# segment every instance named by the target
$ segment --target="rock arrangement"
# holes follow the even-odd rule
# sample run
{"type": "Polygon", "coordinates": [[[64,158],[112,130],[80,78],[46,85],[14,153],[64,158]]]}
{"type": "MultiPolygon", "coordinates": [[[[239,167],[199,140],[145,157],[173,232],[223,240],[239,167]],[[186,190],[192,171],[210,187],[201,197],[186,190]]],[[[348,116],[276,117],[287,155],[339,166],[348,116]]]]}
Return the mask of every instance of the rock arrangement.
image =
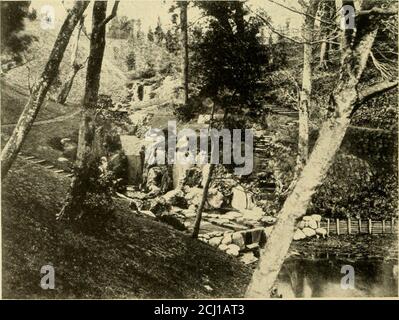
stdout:
{"type": "Polygon", "coordinates": [[[295,231],[293,239],[296,240],[300,240],[316,236],[318,239],[321,235],[324,239],[327,235],[327,230],[324,228],[320,228],[321,217],[320,215],[314,214],[315,215],[304,216],[301,221],[297,224],[297,228],[295,231]]]}
{"type": "Polygon", "coordinates": [[[258,261],[259,253],[259,248],[264,232],[263,228],[259,228],[251,230],[238,232],[219,232],[217,231],[199,235],[199,240],[204,242],[232,256],[237,257],[245,264],[251,264],[258,261]],[[246,245],[247,232],[254,238],[251,239],[252,243],[246,245]]]}

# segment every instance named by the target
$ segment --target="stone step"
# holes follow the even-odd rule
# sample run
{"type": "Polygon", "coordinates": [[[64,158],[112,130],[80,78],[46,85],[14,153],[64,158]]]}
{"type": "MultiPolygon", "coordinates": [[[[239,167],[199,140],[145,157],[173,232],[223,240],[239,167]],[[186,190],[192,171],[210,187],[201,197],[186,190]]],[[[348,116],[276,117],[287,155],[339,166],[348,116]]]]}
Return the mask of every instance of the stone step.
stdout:
{"type": "Polygon", "coordinates": [[[46,160],[42,159],[40,160],[31,161],[33,162],[31,163],[37,164],[41,164],[46,162],[46,160]]]}

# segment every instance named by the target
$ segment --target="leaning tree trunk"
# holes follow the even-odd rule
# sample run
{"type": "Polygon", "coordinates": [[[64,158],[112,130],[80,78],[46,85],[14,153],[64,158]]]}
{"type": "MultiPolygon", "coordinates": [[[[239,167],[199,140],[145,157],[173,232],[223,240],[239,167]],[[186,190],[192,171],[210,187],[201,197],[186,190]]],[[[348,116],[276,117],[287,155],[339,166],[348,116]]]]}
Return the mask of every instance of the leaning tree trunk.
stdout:
{"type": "Polygon", "coordinates": [[[188,49],[188,39],[187,16],[187,8],[188,4],[187,1],[180,1],[180,9],[181,39],[181,43],[182,65],[182,75],[183,97],[183,104],[186,105],[188,101],[188,78],[189,74],[188,49]]]}
{"type": "Polygon", "coordinates": [[[81,68],[80,65],[75,65],[77,66],[74,66],[72,71],[68,75],[66,80],[62,86],[59,94],[57,98],[57,102],[64,105],[66,102],[70,92],[71,91],[74,80],[77,74],[81,68]]]}
{"type": "Polygon", "coordinates": [[[308,159],[309,141],[309,108],[311,99],[312,81],[312,53],[313,45],[312,45],[315,17],[317,10],[318,1],[312,0],[309,5],[305,19],[304,30],[304,51],[303,64],[302,85],[302,89],[300,94],[299,113],[298,148],[298,152],[296,172],[300,172],[305,165],[308,159]]]}
{"type": "Polygon", "coordinates": [[[79,70],[83,68],[83,63],[82,65],[78,63],[79,44],[81,32],[83,27],[84,20],[83,17],[80,21],[80,25],[78,31],[77,31],[71,58],[71,70],[69,74],[68,75],[66,80],[62,86],[59,94],[57,98],[57,102],[61,104],[65,104],[68,97],[73,84],[73,82],[79,70]]]}
{"type": "Polygon", "coordinates": [[[199,235],[201,221],[202,217],[202,213],[205,206],[206,201],[207,201],[209,189],[213,174],[215,168],[215,164],[211,163],[209,168],[209,172],[206,179],[203,191],[202,198],[200,205],[197,210],[196,219],[194,225],[192,236],[194,238],[198,238],[198,233],[199,235]]]}
{"type": "Polygon", "coordinates": [[[1,171],[2,179],[5,178],[21,147],[35,120],[37,115],[49,89],[57,75],[60,64],[69,41],[75,27],[81,18],[85,10],[89,3],[88,1],[76,1],[73,7],[69,12],[60,30],[47,63],[40,77],[33,87],[31,95],[21,114],[17,124],[10,138],[7,142],[1,154],[1,171]]]}
{"type": "Polygon", "coordinates": [[[279,272],[287,254],[292,240],[296,221],[305,215],[310,201],[318,186],[322,184],[341,144],[350,123],[350,117],[352,112],[359,100],[359,93],[357,87],[365,66],[378,29],[377,23],[369,21],[363,22],[362,26],[358,26],[358,33],[354,35],[350,30],[343,33],[343,50],[341,62],[340,78],[331,98],[330,112],[331,116],[324,122],[312,153],[299,178],[292,192],[286,200],[278,216],[278,220],[261,254],[259,264],[253,275],[252,279],[246,293],[246,297],[269,297],[272,291],[279,272]],[[356,38],[350,41],[352,36],[356,38]]]}
{"type": "Polygon", "coordinates": [[[81,113],[77,154],[75,166],[75,174],[71,181],[70,192],[63,208],[58,215],[58,219],[62,218],[65,212],[69,216],[73,213],[79,218],[82,213],[81,207],[83,202],[86,197],[86,188],[84,187],[89,178],[88,165],[90,161],[98,156],[97,152],[94,152],[97,138],[96,137],[96,110],[100,81],[101,69],[105,46],[105,42],[106,24],[103,23],[106,18],[107,1],[95,1],[93,8],[92,30],[90,42],[90,51],[88,59],[85,91],[81,113]]]}

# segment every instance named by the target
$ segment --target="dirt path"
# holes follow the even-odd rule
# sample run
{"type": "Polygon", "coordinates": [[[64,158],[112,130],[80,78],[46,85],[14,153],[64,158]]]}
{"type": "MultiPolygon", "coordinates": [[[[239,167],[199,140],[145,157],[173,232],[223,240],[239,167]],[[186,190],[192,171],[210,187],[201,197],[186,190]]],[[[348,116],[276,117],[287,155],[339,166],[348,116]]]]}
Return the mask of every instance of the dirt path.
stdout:
{"type": "MultiPolygon", "coordinates": [[[[74,112],[73,113],[60,116],[51,119],[36,121],[33,124],[33,126],[48,124],[54,123],[57,122],[61,122],[71,118],[79,114],[80,112],[80,110],[74,112]]],[[[17,123],[14,123],[10,124],[2,124],[1,127],[4,128],[10,128],[15,126],[16,124],[17,123]]]]}

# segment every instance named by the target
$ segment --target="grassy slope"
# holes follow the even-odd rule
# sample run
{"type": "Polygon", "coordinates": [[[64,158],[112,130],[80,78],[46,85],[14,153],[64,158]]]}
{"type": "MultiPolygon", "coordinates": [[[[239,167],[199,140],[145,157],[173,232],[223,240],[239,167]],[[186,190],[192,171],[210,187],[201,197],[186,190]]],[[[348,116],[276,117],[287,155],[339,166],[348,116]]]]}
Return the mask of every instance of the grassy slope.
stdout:
{"type": "MultiPolygon", "coordinates": [[[[34,60],[29,64],[31,83],[40,75],[47,61],[59,31],[57,28],[53,30],[44,30],[40,28],[40,22],[36,21],[26,21],[26,32],[34,35],[38,37],[38,41],[33,43],[30,49],[28,59],[33,58],[34,60]]],[[[102,74],[107,76],[101,76],[100,93],[109,94],[116,100],[124,86],[126,79],[124,75],[114,63],[114,59],[112,49],[110,45],[108,38],[104,55],[104,59],[102,67],[102,74]]],[[[5,75],[7,82],[18,85],[26,89],[28,88],[28,82],[29,72],[25,65],[10,71],[5,75]]],[[[86,69],[82,69],[76,76],[68,101],[74,103],[79,103],[83,96],[85,84],[86,69]]],[[[60,66],[60,79],[63,81],[71,70],[70,63],[74,39],[74,36],[72,36],[67,48],[60,66]]],[[[82,35],[79,44],[79,61],[84,61],[88,55],[89,49],[89,39],[82,35]]]]}
{"type": "Polygon", "coordinates": [[[3,267],[3,295],[7,298],[58,298],[73,297],[86,298],[90,297],[109,298],[157,298],[232,297],[242,296],[250,276],[249,269],[233,258],[215,249],[163,224],[135,216],[120,204],[116,218],[109,226],[109,231],[100,238],[81,233],[60,222],[55,222],[54,218],[64,197],[68,181],[57,180],[52,174],[37,166],[28,165],[18,160],[3,185],[2,200],[3,267]],[[41,265],[50,264],[55,266],[56,289],[44,291],[39,286],[41,265]],[[204,286],[208,284],[214,289],[209,293],[204,286]]]}

